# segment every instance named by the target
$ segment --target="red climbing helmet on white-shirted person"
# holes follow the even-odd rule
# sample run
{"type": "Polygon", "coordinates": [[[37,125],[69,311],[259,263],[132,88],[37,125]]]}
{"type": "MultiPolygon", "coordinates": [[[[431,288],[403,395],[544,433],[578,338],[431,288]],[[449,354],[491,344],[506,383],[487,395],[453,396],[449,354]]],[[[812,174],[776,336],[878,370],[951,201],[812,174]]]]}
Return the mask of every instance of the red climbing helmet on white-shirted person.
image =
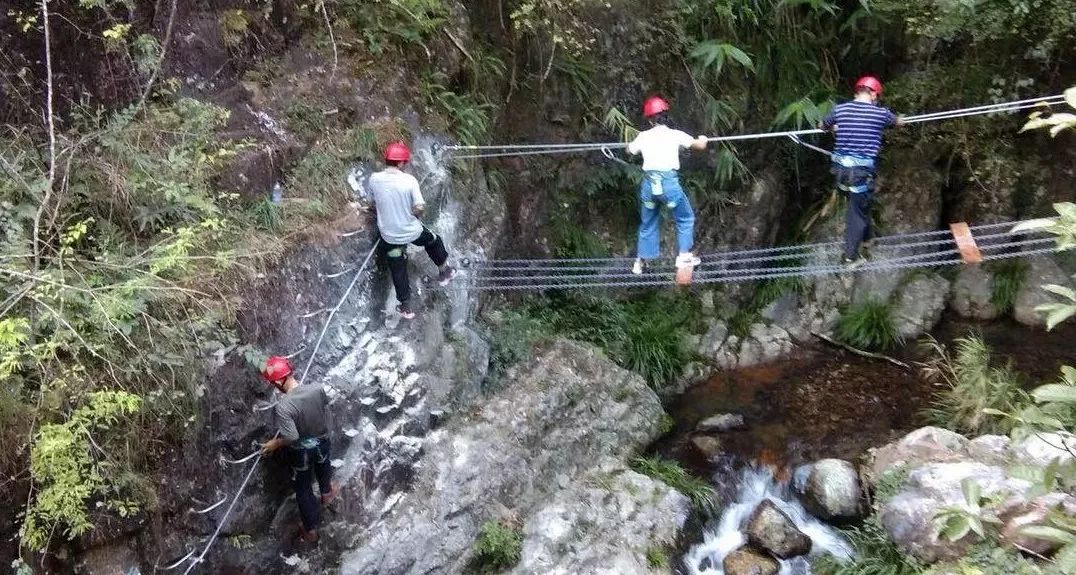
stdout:
{"type": "Polygon", "coordinates": [[[411,153],[407,145],[402,142],[392,142],[386,148],[384,154],[384,160],[389,161],[406,162],[411,159],[411,153]]]}
{"type": "Polygon", "coordinates": [[[650,118],[662,112],[668,111],[670,107],[669,103],[661,97],[653,96],[646,99],[643,106],[643,114],[645,118],[650,118]]]}
{"type": "Polygon", "coordinates": [[[884,88],[882,82],[874,76],[867,75],[860,78],[856,81],[854,87],[857,92],[862,89],[866,89],[881,97],[884,88]]]}

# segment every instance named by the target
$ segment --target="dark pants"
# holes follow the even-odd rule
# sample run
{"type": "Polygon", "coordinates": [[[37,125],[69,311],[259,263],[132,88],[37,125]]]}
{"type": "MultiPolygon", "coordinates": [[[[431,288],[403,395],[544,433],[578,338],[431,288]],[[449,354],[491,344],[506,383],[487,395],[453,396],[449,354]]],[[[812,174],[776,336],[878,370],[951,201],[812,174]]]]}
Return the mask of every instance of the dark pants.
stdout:
{"type": "Polygon", "coordinates": [[[848,202],[844,248],[844,254],[846,258],[853,259],[858,256],[860,243],[871,238],[871,220],[870,216],[872,196],[870,191],[858,193],[848,193],[848,202]]]}
{"type": "Polygon", "coordinates": [[[291,448],[293,482],[299,511],[304,529],[310,531],[317,529],[320,521],[320,499],[313,492],[313,483],[316,477],[320,494],[328,494],[331,490],[332,467],[330,460],[330,442],[328,438],[320,438],[315,448],[291,448]]]}
{"type": "MultiPolygon", "coordinates": [[[[383,248],[387,257],[388,264],[398,301],[405,304],[410,298],[410,287],[407,268],[407,249],[406,245],[391,244],[383,241],[383,248]]],[[[412,243],[423,248],[436,266],[440,267],[447,261],[448,255],[441,237],[424,227],[422,234],[412,243]]]]}

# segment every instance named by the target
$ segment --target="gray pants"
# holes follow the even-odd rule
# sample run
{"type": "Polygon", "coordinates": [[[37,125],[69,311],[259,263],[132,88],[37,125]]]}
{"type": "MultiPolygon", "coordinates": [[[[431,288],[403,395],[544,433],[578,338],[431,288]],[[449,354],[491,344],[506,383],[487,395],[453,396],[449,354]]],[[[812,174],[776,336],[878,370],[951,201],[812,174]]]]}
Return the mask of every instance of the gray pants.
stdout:
{"type": "Polygon", "coordinates": [[[844,256],[848,259],[855,259],[858,255],[860,244],[864,241],[871,239],[872,235],[870,213],[872,198],[871,192],[848,193],[848,203],[844,247],[844,256]]]}

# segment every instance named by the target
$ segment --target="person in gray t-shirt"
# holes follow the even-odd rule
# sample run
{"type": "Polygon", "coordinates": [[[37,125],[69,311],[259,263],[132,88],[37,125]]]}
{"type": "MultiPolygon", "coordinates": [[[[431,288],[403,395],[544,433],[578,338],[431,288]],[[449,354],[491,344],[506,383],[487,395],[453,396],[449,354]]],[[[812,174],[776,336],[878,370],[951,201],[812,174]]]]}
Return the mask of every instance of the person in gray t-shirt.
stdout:
{"type": "Polygon", "coordinates": [[[327,504],[333,499],[337,490],[331,479],[328,397],[323,387],[316,384],[300,385],[293,375],[292,365],[286,358],[275,356],[269,358],[262,374],[266,381],[284,395],[276,405],[275,414],[277,435],[262,446],[262,453],[268,454],[287,446],[291,462],[294,488],[302,522],[301,535],[305,541],[314,542],[318,537],[317,530],[320,520],[320,507],[312,489],[316,477],[322,503],[327,504]]]}
{"type": "Polygon", "coordinates": [[[455,269],[447,264],[448,254],[441,237],[425,227],[419,219],[424,212],[425,205],[417,178],[400,170],[412,157],[409,148],[402,142],[393,142],[386,147],[384,157],[387,167],[383,170],[372,174],[369,180],[370,195],[373,201],[382,242],[382,249],[386,255],[398,301],[397,311],[407,320],[415,317],[410,301],[410,287],[407,269],[407,244],[413,244],[424,248],[429,257],[439,268],[438,283],[444,287],[455,276],[455,269]]]}

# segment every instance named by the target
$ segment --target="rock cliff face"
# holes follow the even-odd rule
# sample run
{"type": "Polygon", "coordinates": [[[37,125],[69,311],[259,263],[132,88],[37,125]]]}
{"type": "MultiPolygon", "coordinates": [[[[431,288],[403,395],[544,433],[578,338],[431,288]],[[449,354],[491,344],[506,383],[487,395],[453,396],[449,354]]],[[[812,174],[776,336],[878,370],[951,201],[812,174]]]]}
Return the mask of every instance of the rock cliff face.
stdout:
{"type": "Polygon", "coordinates": [[[422,447],[424,454],[409,492],[370,509],[376,519],[366,528],[356,528],[341,562],[341,573],[348,575],[462,573],[471,559],[470,550],[483,522],[509,516],[527,519],[524,561],[518,572],[606,573],[607,564],[641,565],[648,533],[668,542],[686,518],[686,499],[663,486],[623,470],[623,460],[655,438],[663,412],[656,396],[639,377],[617,367],[593,348],[560,341],[515,374],[511,387],[469,415],[430,435],[422,447]],[[593,522],[588,532],[594,545],[583,545],[586,539],[564,539],[571,530],[582,533],[584,523],[593,522]],[[596,500],[602,506],[589,512],[585,508],[596,500]],[[609,478],[607,484],[590,488],[603,477],[609,478]],[[626,546],[611,543],[621,538],[626,546]]]}

